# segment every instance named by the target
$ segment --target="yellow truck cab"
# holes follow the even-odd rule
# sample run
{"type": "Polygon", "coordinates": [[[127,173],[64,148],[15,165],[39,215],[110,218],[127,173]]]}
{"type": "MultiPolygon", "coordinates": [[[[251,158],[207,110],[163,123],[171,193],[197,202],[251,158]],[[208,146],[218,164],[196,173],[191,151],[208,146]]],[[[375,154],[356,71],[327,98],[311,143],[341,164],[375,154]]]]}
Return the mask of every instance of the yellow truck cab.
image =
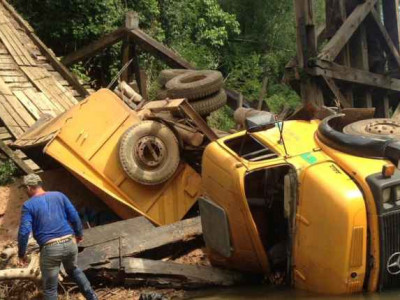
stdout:
{"type": "Polygon", "coordinates": [[[375,138],[344,134],[336,125],[342,116],[335,115],[323,120],[273,122],[222,138],[208,145],[203,154],[202,173],[204,196],[199,202],[205,240],[212,264],[254,273],[285,272],[287,283],[297,288],[324,294],[342,294],[366,291],[375,291],[400,286],[400,204],[400,172],[393,167],[399,159],[400,147],[395,140],[388,138],[375,138]]]}

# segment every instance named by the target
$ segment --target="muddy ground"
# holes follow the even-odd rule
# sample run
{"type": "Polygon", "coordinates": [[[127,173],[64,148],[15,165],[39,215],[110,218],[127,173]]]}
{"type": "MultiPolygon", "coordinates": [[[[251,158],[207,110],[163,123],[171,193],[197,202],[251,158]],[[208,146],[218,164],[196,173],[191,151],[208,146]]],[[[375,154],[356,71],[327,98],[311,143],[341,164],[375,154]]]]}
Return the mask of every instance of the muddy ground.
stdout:
{"type": "MultiPolygon", "coordinates": [[[[107,223],[120,219],[113,213],[92,193],[86,188],[75,178],[65,170],[61,169],[59,170],[47,171],[41,174],[46,190],[54,190],[63,192],[69,197],[83,218],[84,227],[94,226],[107,223]]],[[[21,208],[23,204],[28,198],[21,186],[22,179],[18,178],[13,183],[6,186],[0,186],[0,252],[6,247],[17,247],[16,241],[19,224],[21,208]]],[[[139,299],[142,294],[154,293],[164,295],[165,299],[180,299],[184,297],[185,292],[174,290],[159,290],[144,288],[132,289],[121,287],[109,287],[100,285],[95,286],[100,299],[139,299]]],[[[18,280],[6,283],[4,282],[0,283],[0,299],[41,299],[40,289],[30,282],[18,280]]],[[[208,261],[204,253],[201,249],[196,249],[174,261],[181,263],[190,264],[207,265],[208,261]]],[[[80,299],[84,299],[77,291],[77,287],[71,283],[65,282],[60,285],[60,299],[68,299],[73,300],[80,299]]],[[[5,265],[0,259],[0,268],[11,268],[16,267],[17,263],[16,256],[5,265]]]]}

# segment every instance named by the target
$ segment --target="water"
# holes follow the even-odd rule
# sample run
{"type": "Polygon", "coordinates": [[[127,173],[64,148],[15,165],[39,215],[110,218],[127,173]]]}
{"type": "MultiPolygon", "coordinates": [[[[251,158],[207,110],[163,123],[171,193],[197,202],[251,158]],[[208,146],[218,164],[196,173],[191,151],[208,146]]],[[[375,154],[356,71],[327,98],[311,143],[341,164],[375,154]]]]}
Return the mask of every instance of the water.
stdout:
{"type": "Polygon", "coordinates": [[[202,291],[190,292],[188,294],[188,299],[213,300],[225,300],[229,299],[236,300],[245,300],[250,299],[254,300],[285,299],[305,299],[310,300],[314,299],[341,300],[347,299],[352,300],[379,300],[400,299],[400,289],[393,291],[381,293],[362,294],[339,296],[327,296],[311,294],[306,292],[292,289],[281,289],[265,286],[250,286],[248,287],[244,287],[224,289],[211,289],[202,291]]]}

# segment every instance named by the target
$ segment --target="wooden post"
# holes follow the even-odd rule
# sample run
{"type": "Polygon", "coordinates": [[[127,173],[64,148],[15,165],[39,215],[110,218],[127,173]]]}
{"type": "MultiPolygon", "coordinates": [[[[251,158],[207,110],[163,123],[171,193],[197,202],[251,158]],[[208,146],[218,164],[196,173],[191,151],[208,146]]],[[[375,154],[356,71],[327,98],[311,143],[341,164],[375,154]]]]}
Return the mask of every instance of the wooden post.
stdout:
{"type": "MultiPolygon", "coordinates": [[[[134,47],[130,37],[127,34],[123,41],[121,52],[122,52],[122,66],[125,66],[133,57],[134,53],[132,48],[134,47]]],[[[133,11],[129,11],[126,13],[125,20],[125,26],[126,30],[131,30],[138,29],[139,27],[139,20],[138,13],[133,11]]],[[[128,83],[131,81],[132,77],[133,70],[132,65],[129,65],[124,71],[121,75],[121,80],[126,82],[128,83]]]]}
{"type": "MultiPolygon", "coordinates": [[[[317,56],[317,41],[314,21],[312,0],[294,0],[295,13],[296,17],[297,35],[297,49],[298,63],[300,68],[308,68],[309,64],[309,60],[317,56]]],[[[301,94],[303,103],[308,106],[321,106],[324,104],[322,91],[320,89],[314,78],[309,77],[301,79],[301,94]]]]}
{"type": "MultiPolygon", "coordinates": [[[[400,44],[399,13],[399,0],[382,0],[382,8],[384,23],[384,25],[395,47],[399,52],[400,48],[400,44]]],[[[393,70],[398,69],[398,65],[392,56],[389,60],[389,70],[393,70]]]]}
{"type": "MultiPolygon", "coordinates": [[[[123,40],[122,45],[121,51],[122,53],[122,67],[124,66],[130,61],[131,57],[131,48],[130,44],[129,37],[127,37],[123,40]]],[[[121,81],[130,82],[130,67],[128,67],[122,72],[121,77],[121,81]]]]}
{"type": "Polygon", "coordinates": [[[317,42],[316,35],[315,26],[313,18],[313,13],[312,0],[294,0],[294,4],[296,17],[297,37],[297,51],[298,63],[301,68],[307,67],[309,58],[316,57],[317,53],[317,42]]]}
{"type": "Polygon", "coordinates": [[[130,29],[128,30],[138,29],[139,27],[139,16],[137,12],[133,11],[129,11],[126,13],[125,22],[125,28],[130,29]]]}

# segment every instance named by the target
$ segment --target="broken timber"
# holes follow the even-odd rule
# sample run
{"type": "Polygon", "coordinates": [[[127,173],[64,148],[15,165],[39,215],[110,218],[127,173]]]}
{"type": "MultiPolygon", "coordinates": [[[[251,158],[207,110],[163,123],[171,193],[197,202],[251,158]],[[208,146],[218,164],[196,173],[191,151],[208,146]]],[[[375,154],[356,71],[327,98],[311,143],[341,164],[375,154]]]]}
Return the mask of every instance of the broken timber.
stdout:
{"type": "Polygon", "coordinates": [[[122,221],[109,225],[104,225],[96,231],[89,231],[84,233],[89,242],[85,242],[81,245],[84,249],[78,254],[79,262],[79,266],[84,270],[90,269],[92,266],[106,264],[111,259],[120,257],[137,256],[147,251],[153,250],[165,246],[184,241],[189,241],[197,237],[202,235],[202,231],[200,217],[184,220],[170,225],[158,227],[151,227],[143,217],[130,220],[122,221]],[[111,235],[108,234],[115,230],[116,226],[121,227],[125,226],[125,229],[119,233],[118,231],[111,235]],[[105,240],[98,234],[103,231],[105,240]],[[91,237],[92,233],[97,236],[95,238],[91,237]],[[106,229],[110,226],[111,230],[106,229]]]}
{"type": "Polygon", "coordinates": [[[142,284],[151,285],[157,287],[180,288],[196,288],[212,286],[230,286],[245,282],[245,275],[235,272],[208,266],[186,265],[173,262],[158,261],[138,258],[123,258],[121,261],[117,258],[112,260],[105,265],[101,266],[95,266],[91,269],[107,269],[108,272],[113,271],[119,272],[122,269],[125,276],[125,284],[138,285],[142,284]]]}
{"type": "MultiPolygon", "coordinates": [[[[85,241],[78,246],[83,249],[78,256],[79,266],[82,270],[95,272],[100,269],[102,273],[111,274],[116,273],[116,280],[122,276],[125,284],[138,285],[144,284],[158,287],[181,288],[195,288],[207,286],[230,286],[245,280],[244,276],[238,273],[207,266],[188,265],[165,261],[136,258],[142,256],[150,250],[158,250],[163,247],[178,243],[190,244],[196,237],[200,237],[202,233],[200,217],[185,220],[166,226],[156,227],[143,217],[139,217],[89,229],[84,231],[85,241]]],[[[163,254],[172,257],[175,252],[163,254]]]]}

